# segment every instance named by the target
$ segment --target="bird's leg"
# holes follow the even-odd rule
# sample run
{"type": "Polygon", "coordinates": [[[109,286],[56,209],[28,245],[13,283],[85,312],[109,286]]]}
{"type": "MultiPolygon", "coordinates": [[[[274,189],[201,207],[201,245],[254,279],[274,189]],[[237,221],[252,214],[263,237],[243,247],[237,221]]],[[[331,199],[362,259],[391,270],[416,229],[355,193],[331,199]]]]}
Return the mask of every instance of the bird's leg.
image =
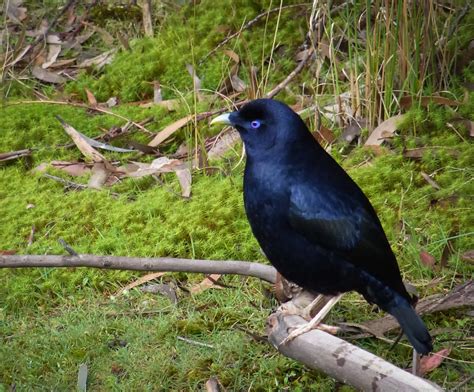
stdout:
{"type": "Polygon", "coordinates": [[[420,363],[421,357],[415,349],[413,349],[412,368],[412,374],[416,376],[420,376],[420,363]]]}
{"type": "Polygon", "coordinates": [[[308,320],[311,320],[311,314],[313,313],[314,309],[318,307],[320,303],[324,300],[325,296],[321,294],[318,294],[312,302],[303,309],[301,313],[302,317],[308,320]]]}
{"type": "MultiPolygon", "coordinates": [[[[311,321],[299,328],[293,331],[282,341],[280,345],[283,345],[288,343],[297,337],[315,328],[318,328],[326,331],[328,326],[324,326],[320,325],[321,321],[326,317],[329,312],[334,306],[342,297],[343,294],[340,294],[331,298],[311,321]]],[[[316,298],[309,306],[313,305],[313,303],[319,298],[316,298]]]]}

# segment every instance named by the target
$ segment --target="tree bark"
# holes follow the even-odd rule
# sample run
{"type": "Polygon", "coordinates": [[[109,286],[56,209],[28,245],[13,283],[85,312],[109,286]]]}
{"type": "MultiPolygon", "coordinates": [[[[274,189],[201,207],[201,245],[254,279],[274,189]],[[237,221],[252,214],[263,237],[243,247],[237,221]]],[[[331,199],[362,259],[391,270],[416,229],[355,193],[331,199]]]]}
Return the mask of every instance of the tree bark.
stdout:
{"type": "Polygon", "coordinates": [[[299,336],[292,341],[284,345],[279,345],[288,335],[290,331],[306,323],[303,318],[293,315],[286,315],[281,312],[276,312],[267,319],[267,329],[269,341],[284,355],[303,363],[308,367],[321,371],[342,382],[364,391],[405,392],[418,391],[431,392],[444,390],[437,385],[409,373],[382,359],[341,339],[320,330],[316,329],[299,336]]]}
{"type": "Polygon", "coordinates": [[[147,258],[108,256],[86,255],[70,256],[68,255],[0,255],[0,268],[52,267],[88,267],[106,269],[135,270],[141,271],[186,272],[211,274],[215,273],[222,274],[235,274],[255,277],[275,284],[277,271],[274,267],[260,263],[252,262],[229,260],[222,261],[185,259],[164,257],[158,258],[147,258]]]}

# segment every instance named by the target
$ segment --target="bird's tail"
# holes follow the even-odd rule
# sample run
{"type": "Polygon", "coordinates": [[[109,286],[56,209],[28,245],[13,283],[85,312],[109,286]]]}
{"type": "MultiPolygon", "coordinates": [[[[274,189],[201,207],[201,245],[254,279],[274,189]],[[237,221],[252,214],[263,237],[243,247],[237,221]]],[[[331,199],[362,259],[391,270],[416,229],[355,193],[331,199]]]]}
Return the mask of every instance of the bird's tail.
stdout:
{"type": "Polygon", "coordinates": [[[399,297],[388,307],[387,311],[396,318],[407,338],[418,353],[425,355],[432,351],[432,339],[425,325],[412,306],[403,298],[399,297]]]}
{"type": "Polygon", "coordinates": [[[400,325],[404,333],[416,351],[421,354],[425,355],[432,351],[432,339],[425,325],[409,301],[409,294],[405,292],[405,296],[391,288],[383,284],[377,279],[365,273],[362,278],[365,279],[365,288],[361,291],[366,299],[371,303],[375,303],[381,308],[395,317],[400,325]]]}

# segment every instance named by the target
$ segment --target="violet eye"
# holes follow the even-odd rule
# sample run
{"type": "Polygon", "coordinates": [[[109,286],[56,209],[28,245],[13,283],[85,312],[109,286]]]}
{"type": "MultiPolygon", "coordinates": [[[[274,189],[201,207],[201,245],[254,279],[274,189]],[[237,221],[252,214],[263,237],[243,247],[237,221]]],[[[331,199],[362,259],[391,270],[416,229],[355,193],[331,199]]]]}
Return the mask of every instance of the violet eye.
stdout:
{"type": "Polygon", "coordinates": [[[260,121],[256,120],[252,121],[250,125],[251,125],[252,128],[257,129],[259,128],[261,124],[260,121]]]}

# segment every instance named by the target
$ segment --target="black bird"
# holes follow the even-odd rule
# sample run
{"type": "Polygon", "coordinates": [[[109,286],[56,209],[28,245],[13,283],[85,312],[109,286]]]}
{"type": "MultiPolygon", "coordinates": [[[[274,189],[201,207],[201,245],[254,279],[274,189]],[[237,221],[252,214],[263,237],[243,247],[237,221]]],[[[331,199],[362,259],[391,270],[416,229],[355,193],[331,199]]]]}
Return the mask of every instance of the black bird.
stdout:
{"type": "Polygon", "coordinates": [[[247,156],[244,178],[244,203],[247,216],[253,232],[268,259],[284,277],[306,289],[327,295],[335,295],[354,290],[362,294],[369,303],[374,303],[397,319],[408,339],[419,354],[426,354],[432,351],[432,341],[426,327],[413,308],[414,301],[404,287],[397,262],[374,209],[361,189],[324,149],[317,142],[299,116],[283,103],[269,99],[258,99],[247,104],[238,111],[219,115],[211,122],[229,124],[237,129],[244,143],[247,156]]]}

